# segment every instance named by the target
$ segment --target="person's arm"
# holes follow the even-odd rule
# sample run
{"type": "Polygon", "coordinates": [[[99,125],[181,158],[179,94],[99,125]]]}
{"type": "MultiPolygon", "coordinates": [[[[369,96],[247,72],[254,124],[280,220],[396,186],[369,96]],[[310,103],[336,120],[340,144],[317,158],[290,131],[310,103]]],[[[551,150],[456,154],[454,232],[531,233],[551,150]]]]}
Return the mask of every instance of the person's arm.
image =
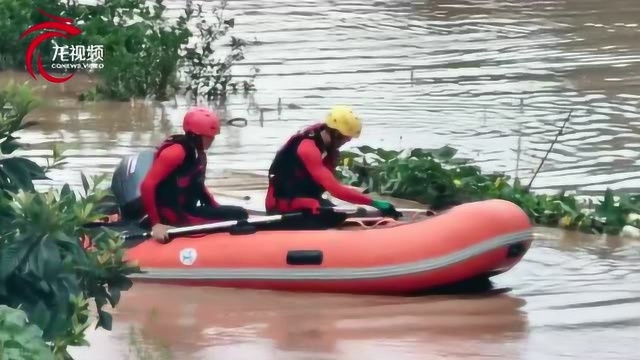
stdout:
{"type": "Polygon", "coordinates": [[[321,185],[333,196],[344,201],[355,204],[368,205],[372,205],[372,199],[365,195],[342,184],[336,179],[331,171],[327,168],[323,162],[321,154],[313,141],[309,139],[305,139],[300,144],[298,148],[297,153],[314,180],[321,185]]]}
{"type": "Polygon", "coordinates": [[[156,200],[156,189],[159,183],[163,180],[175,169],[183,162],[186,155],[181,145],[175,144],[163,150],[157,160],[156,160],[143,181],[140,189],[142,201],[152,226],[160,222],[160,217],[158,211],[156,200]]]}

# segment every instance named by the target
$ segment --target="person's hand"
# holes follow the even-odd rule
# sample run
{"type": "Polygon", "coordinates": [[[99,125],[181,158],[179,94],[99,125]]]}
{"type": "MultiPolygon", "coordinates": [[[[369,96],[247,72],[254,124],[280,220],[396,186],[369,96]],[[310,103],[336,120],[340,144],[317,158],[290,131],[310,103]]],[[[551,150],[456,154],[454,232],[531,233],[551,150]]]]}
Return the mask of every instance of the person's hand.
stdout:
{"type": "Polygon", "coordinates": [[[372,202],[372,206],[379,210],[383,216],[390,216],[395,218],[399,217],[399,213],[391,203],[386,201],[379,200],[375,200],[372,202]]]}
{"type": "Polygon", "coordinates": [[[157,241],[161,243],[167,243],[168,239],[168,235],[167,231],[170,229],[174,228],[174,227],[158,223],[152,227],[151,233],[152,237],[153,238],[157,241]]]}

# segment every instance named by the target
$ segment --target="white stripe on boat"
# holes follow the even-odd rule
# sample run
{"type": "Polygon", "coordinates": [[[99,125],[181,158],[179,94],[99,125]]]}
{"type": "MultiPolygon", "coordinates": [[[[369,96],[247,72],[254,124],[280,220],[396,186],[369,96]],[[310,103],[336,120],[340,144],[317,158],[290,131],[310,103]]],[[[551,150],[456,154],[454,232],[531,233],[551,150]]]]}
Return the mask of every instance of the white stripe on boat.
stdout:
{"type": "MultiPolygon", "coordinates": [[[[450,266],[470,259],[496,249],[523,242],[533,240],[533,230],[527,230],[498,237],[447,255],[404,264],[359,268],[342,267],[338,268],[319,268],[314,265],[295,265],[285,268],[246,268],[240,269],[218,268],[211,267],[207,268],[140,268],[145,273],[128,275],[132,278],[160,280],[225,280],[229,279],[238,280],[253,280],[257,279],[272,280],[336,280],[369,279],[407,275],[427,272],[450,266]],[[304,266],[315,266],[310,268],[304,266]]],[[[282,263],[286,265],[286,254],[282,254],[282,263]]]]}

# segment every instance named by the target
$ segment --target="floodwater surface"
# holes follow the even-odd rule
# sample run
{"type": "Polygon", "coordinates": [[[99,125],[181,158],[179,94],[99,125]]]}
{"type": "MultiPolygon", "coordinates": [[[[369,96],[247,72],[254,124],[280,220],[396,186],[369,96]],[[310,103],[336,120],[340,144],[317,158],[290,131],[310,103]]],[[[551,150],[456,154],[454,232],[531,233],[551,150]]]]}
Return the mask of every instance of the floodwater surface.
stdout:
{"type": "Polygon", "coordinates": [[[544,240],[537,241],[523,261],[511,271],[495,278],[492,291],[477,294],[400,297],[305,294],[266,291],[177,287],[161,285],[137,285],[123,297],[114,317],[114,332],[99,330],[90,334],[91,348],[77,351],[81,359],[136,359],[136,351],[146,348],[155,354],[171,354],[176,359],[417,359],[561,359],[572,358],[588,360],[614,359],[637,360],[636,348],[640,335],[640,243],[616,238],[587,237],[560,231],[540,230],[536,235],[544,240]]]}
{"type": "MultiPolygon", "coordinates": [[[[235,17],[234,34],[248,41],[245,62],[233,70],[248,75],[252,66],[259,68],[255,95],[231,97],[222,115],[248,118],[247,128],[225,126],[210,152],[209,177],[219,190],[236,196],[253,195],[247,203],[259,208],[264,180],[224,180],[228,172],[264,174],[277,148],[298,128],[322,118],[332,104],[349,103],[362,115],[365,125],[362,137],[352,144],[390,148],[451,146],[489,171],[500,170],[529,179],[570,111],[572,116],[532,187],[543,192],[561,187],[591,192],[611,187],[623,191],[639,191],[640,3],[636,0],[479,0],[385,1],[233,0],[226,10],[235,17]]],[[[613,237],[595,237],[538,229],[538,239],[521,263],[508,273],[494,278],[496,291],[485,295],[402,298],[313,294],[135,285],[115,312],[113,333],[99,330],[90,334],[92,348],[73,350],[78,359],[126,359],[133,343],[167,348],[176,359],[566,359],[636,359],[640,333],[640,243],[613,237]]],[[[21,132],[22,140],[30,144],[25,154],[43,165],[52,143],[61,141],[70,146],[68,164],[50,173],[55,183],[80,184],[79,170],[89,174],[110,173],[121,157],[156,145],[166,135],[180,131],[181,117],[186,110],[184,98],[160,104],[148,101],[79,103],[74,99],[88,84],[86,77],[78,75],[62,86],[38,82],[49,103],[29,116],[43,125],[21,132]]],[[[25,74],[3,73],[1,83],[10,78],[27,79],[25,74]]],[[[177,11],[185,2],[168,0],[164,3],[177,11]]]]}

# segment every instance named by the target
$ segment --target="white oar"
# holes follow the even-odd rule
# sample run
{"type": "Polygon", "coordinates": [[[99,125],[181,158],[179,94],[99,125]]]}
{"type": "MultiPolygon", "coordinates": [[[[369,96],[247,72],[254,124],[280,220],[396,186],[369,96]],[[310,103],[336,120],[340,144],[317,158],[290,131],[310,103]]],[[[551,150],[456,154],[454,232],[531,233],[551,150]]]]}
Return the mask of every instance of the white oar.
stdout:
{"type": "MultiPolygon", "coordinates": [[[[214,230],[226,230],[241,224],[262,224],[271,223],[297,217],[301,217],[304,213],[291,213],[289,214],[277,215],[249,218],[246,220],[233,220],[207,224],[173,228],[167,231],[168,236],[170,240],[176,237],[193,234],[211,233],[214,230]]],[[[122,238],[126,240],[134,240],[145,239],[151,237],[151,232],[145,232],[136,234],[126,235],[122,238]]]]}

